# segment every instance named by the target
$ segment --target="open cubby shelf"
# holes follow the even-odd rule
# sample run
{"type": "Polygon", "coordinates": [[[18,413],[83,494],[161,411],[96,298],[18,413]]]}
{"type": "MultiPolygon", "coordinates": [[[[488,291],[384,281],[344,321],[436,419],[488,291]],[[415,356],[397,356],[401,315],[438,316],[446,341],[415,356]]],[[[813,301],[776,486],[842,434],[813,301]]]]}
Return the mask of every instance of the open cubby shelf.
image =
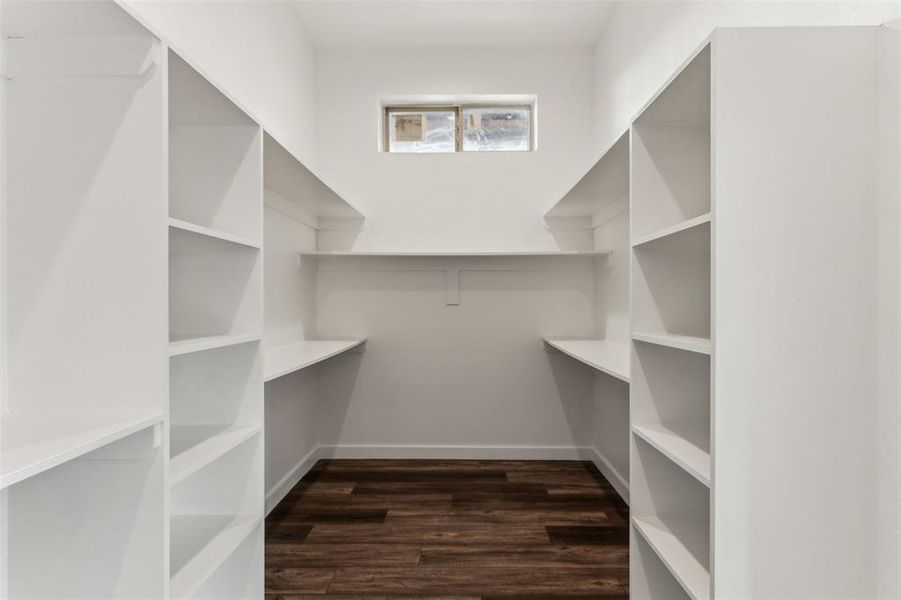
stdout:
{"type": "Polygon", "coordinates": [[[700,216],[692,218],[635,239],[632,242],[633,247],[649,244],[669,238],[690,230],[703,227],[711,222],[711,216],[709,212],[700,216]]]}
{"type": "Polygon", "coordinates": [[[238,236],[225,232],[212,229],[177,219],[169,218],[169,226],[172,228],[194,233],[215,239],[233,243],[252,248],[261,248],[260,242],[238,236]]]}
{"type": "Polygon", "coordinates": [[[664,426],[658,425],[633,425],[632,430],[634,434],[656,449],[706,486],[710,487],[710,452],[699,447],[691,441],[664,426]]]}
{"type": "Polygon", "coordinates": [[[171,340],[169,346],[169,356],[173,357],[186,354],[242,344],[259,341],[262,337],[257,333],[244,334],[197,336],[186,336],[182,337],[178,336],[171,340]]]}
{"type": "Polygon", "coordinates": [[[712,353],[712,343],[710,339],[702,337],[672,334],[668,333],[636,332],[632,331],[632,339],[639,342],[658,345],[708,355],[712,353]]]}
{"type": "Polygon", "coordinates": [[[259,528],[263,521],[262,515],[244,515],[233,517],[218,515],[173,515],[171,518],[173,531],[177,531],[179,537],[174,540],[177,547],[185,548],[188,552],[184,555],[173,554],[173,573],[170,584],[170,594],[172,598],[189,598],[204,585],[241,545],[249,537],[259,528]]]}
{"type": "Polygon", "coordinates": [[[692,600],[705,600],[710,597],[710,578],[708,568],[691,552],[683,541],[687,537],[694,537],[691,541],[697,548],[707,545],[706,537],[710,535],[705,528],[706,524],[691,520],[670,519],[666,522],[656,517],[632,517],[632,523],[634,528],[654,551],[676,580],[692,600]]]}
{"type": "Polygon", "coordinates": [[[173,450],[170,466],[170,485],[175,485],[219,458],[231,450],[260,433],[262,428],[258,425],[252,426],[231,426],[224,429],[216,426],[200,426],[186,425],[172,427],[172,439],[177,440],[185,444],[186,448],[176,448],[173,440],[173,450]]]}

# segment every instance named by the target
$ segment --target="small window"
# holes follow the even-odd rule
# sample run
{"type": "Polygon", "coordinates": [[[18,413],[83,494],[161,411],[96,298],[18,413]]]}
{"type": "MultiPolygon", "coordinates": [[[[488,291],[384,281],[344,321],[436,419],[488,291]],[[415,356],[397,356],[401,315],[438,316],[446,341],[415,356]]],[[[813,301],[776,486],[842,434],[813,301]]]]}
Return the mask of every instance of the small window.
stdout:
{"type": "Polygon", "coordinates": [[[464,106],[432,107],[392,106],[385,108],[384,116],[385,130],[385,150],[394,153],[442,153],[467,151],[529,151],[533,149],[532,138],[533,117],[531,106],[464,106]]]}

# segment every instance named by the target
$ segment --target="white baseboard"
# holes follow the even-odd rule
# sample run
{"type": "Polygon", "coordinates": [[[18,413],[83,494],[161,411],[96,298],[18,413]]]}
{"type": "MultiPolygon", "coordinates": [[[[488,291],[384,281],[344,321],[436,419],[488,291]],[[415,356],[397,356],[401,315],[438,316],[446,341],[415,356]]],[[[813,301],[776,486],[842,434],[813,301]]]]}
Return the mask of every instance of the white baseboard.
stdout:
{"type": "Polygon", "coordinates": [[[288,493],[310,470],[320,458],[320,448],[317,446],[309,452],[281,479],[266,493],[265,506],[267,516],[272,510],[288,493]]]}
{"type": "Polygon", "coordinates": [[[629,485],[628,478],[619,473],[607,459],[594,448],[583,448],[584,454],[579,458],[592,461],[601,473],[611,484],[624,501],[629,505],[629,485]]]}
{"type": "Polygon", "coordinates": [[[594,448],[586,447],[536,446],[441,446],[341,445],[336,446],[317,446],[299,461],[266,495],[266,514],[270,512],[320,459],[332,458],[339,459],[408,459],[495,460],[591,460],[628,504],[629,498],[629,482],[594,448]]]}
{"type": "Polygon", "coordinates": [[[582,460],[586,449],[573,447],[543,446],[426,446],[401,445],[341,445],[337,446],[320,446],[320,458],[367,459],[413,459],[500,460],[582,460]]]}

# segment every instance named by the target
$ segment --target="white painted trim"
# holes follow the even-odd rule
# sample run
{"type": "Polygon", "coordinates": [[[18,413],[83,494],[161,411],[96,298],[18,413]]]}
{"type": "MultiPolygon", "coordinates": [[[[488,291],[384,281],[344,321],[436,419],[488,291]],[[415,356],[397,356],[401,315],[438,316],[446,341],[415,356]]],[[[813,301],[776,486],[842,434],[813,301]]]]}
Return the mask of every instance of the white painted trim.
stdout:
{"type": "Polygon", "coordinates": [[[627,504],[629,504],[629,483],[628,476],[624,476],[618,472],[608,460],[600,454],[596,448],[583,448],[584,454],[580,457],[584,460],[591,460],[602,474],[611,484],[627,504]]]}
{"type": "Polygon", "coordinates": [[[316,446],[309,452],[283,477],[266,493],[265,504],[265,510],[267,515],[281,502],[288,493],[312,468],[320,458],[320,447],[316,446]]]}
{"type": "Polygon", "coordinates": [[[585,451],[592,449],[569,446],[465,446],[451,445],[447,446],[431,445],[427,446],[401,445],[341,445],[337,446],[319,446],[320,458],[355,459],[438,459],[461,460],[585,460],[585,451]]]}
{"type": "Polygon", "coordinates": [[[337,446],[317,446],[299,461],[295,466],[266,493],[266,511],[267,515],[312,468],[320,459],[438,459],[461,460],[591,460],[609,482],[628,505],[629,499],[628,479],[619,474],[612,466],[595,448],[566,446],[457,446],[369,445],[341,445],[337,446]]]}

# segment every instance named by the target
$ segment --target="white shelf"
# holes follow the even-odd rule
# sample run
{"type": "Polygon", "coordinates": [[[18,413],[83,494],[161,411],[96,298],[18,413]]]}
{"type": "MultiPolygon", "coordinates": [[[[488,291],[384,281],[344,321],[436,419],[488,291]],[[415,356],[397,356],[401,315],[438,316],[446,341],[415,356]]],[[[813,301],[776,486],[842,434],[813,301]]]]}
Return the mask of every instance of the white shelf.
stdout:
{"type": "Polygon", "coordinates": [[[250,240],[246,238],[184,221],[179,219],[169,218],[169,227],[172,228],[208,237],[257,249],[261,247],[260,243],[250,240]]]}
{"type": "Polygon", "coordinates": [[[672,334],[660,333],[632,332],[632,339],[637,341],[669,347],[707,355],[711,353],[712,347],[711,340],[707,338],[672,334]]]}
{"type": "Polygon", "coordinates": [[[0,453],[0,490],[133,434],[163,421],[163,413],[141,413],[121,414],[111,413],[53,412],[36,411],[3,413],[0,417],[2,446],[0,453]]]}
{"type": "MultiPolygon", "coordinates": [[[[173,575],[170,582],[170,594],[172,598],[187,598],[204,584],[241,544],[262,522],[263,516],[241,516],[232,520],[173,575]]],[[[218,516],[175,516],[173,526],[181,529],[190,528],[192,524],[199,524],[198,530],[202,531],[206,529],[208,524],[204,520],[215,522],[223,518],[218,516]]],[[[192,534],[188,530],[187,537],[192,534]]]]}
{"type": "Polygon", "coordinates": [[[275,195],[267,194],[266,201],[270,206],[306,220],[311,219],[310,225],[317,229],[321,227],[320,219],[352,220],[361,223],[364,217],[360,211],[335,192],[274,138],[268,131],[264,133],[264,183],[266,190],[275,195]]]}
{"type": "Polygon", "coordinates": [[[207,426],[173,426],[172,439],[178,438],[184,449],[173,447],[173,455],[170,462],[170,485],[175,485],[180,482],[246,441],[260,433],[262,427],[256,426],[219,428],[207,426]],[[210,433],[218,429],[216,433],[210,433]]]}
{"type": "Polygon", "coordinates": [[[544,216],[550,222],[554,219],[586,219],[584,226],[589,227],[594,216],[620,201],[628,202],[629,186],[629,133],[627,129],[603,154],[579,180],[544,216]]]}
{"type": "Polygon", "coordinates": [[[679,538],[692,537],[691,547],[706,548],[710,545],[705,539],[709,535],[706,522],[698,520],[668,520],[666,524],[656,517],[634,517],[632,521],[636,529],[691,598],[698,600],[707,599],[710,595],[709,571],[688,549],[688,547],[679,538]]]}
{"type": "Polygon", "coordinates": [[[702,215],[682,222],[672,226],[661,229],[647,235],[637,237],[632,244],[635,247],[659,240],[711,223],[711,215],[709,212],[702,215]]]}
{"type": "Polygon", "coordinates": [[[260,334],[235,334],[233,335],[215,335],[207,336],[187,337],[179,339],[171,340],[169,346],[169,356],[172,357],[195,352],[241,344],[260,340],[260,334]]]}
{"type": "Polygon", "coordinates": [[[585,364],[625,382],[629,382],[630,360],[628,344],[601,340],[559,339],[545,337],[544,341],[552,347],[585,364]]]}
{"type": "Polygon", "coordinates": [[[633,425],[632,429],[635,435],[639,437],[656,449],[706,486],[710,488],[710,454],[668,428],[658,425],[633,425]]]}
{"type": "Polygon", "coordinates": [[[266,349],[263,350],[264,381],[269,381],[308,367],[332,357],[360,346],[366,342],[365,338],[333,341],[329,340],[308,340],[266,349]]]}
{"type": "Polygon", "coordinates": [[[309,251],[301,252],[299,256],[342,257],[446,257],[450,258],[459,257],[526,257],[559,256],[563,257],[580,256],[604,256],[609,254],[610,250],[597,250],[593,251],[444,251],[428,252],[380,251],[376,252],[360,251],[309,251]]]}

